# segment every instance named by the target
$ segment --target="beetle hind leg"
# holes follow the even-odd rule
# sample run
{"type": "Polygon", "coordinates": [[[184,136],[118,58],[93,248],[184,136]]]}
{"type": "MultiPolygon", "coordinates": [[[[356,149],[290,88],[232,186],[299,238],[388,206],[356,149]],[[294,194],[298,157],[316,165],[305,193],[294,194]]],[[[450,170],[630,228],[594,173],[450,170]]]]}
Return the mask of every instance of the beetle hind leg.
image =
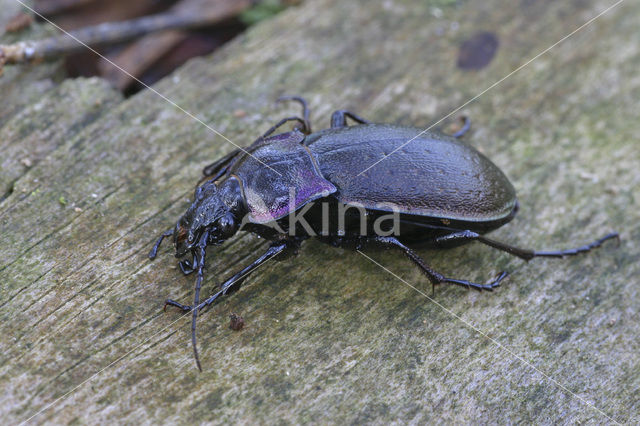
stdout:
{"type": "Polygon", "coordinates": [[[432,283],[432,288],[435,288],[435,285],[444,283],[457,285],[478,290],[483,290],[490,291],[499,286],[502,280],[508,276],[508,273],[504,271],[500,272],[497,277],[487,284],[482,284],[469,281],[450,278],[446,277],[429,267],[423,259],[416,253],[408,247],[403,244],[395,237],[377,237],[373,240],[386,246],[393,246],[402,249],[407,257],[415,264],[416,264],[432,283]]]}
{"type": "Polygon", "coordinates": [[[347,118],[349,118],[356,122],[360,124],[371,124],[371,122],[359,116],[354,113],[347,110],[338,110],[333,112],[331,118],[331,128],[336,128],[347,127],[347,118]]]}
{"type": "Polygon", "coordinates": [[[619,236],[616,232],[608,234],[601,238],[590,243],[573,249],[550,251],[538,251],[529,249],[525,249],[513,246],[487,238],[473,231],[466,230],[464,231],[454,232],[450,234],[440,237],[435,240],[436,244],[444,244],[457,241],[463,242],[475,240],[489,246],[516,256],[520,258],[528,261],[535,257],[550,257],[561,258],[569,256],[573,256],[590,251],[601,246],[605,242],[611,239],[615,239],[619,242],[619,236]]]}

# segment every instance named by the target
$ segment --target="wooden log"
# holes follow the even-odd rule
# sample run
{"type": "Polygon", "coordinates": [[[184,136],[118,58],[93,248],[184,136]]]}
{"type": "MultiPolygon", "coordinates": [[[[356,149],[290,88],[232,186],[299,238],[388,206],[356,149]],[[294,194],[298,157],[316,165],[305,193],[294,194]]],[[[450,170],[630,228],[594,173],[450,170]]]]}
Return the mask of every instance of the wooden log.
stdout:
{"type": "MultiPolygon", "coordinates": [[[[397,251],[366,253],[426,295],[421,294],[360,255],[309,241],[295,259],[267,264],[240,290],[200,316],[198,331],[203,374],[194,368],[187,315],[161,308],[166,297],[190,301],[194,280],[181,276],[168,244],[153,263],[145,257],[157,235],[172,225],[187,206],[203,166],[235,147],[148,90],[121,102],[107,102],[98,116],[84,124],[74,115],[49,123],[44,113],[19,114],[45,101],[51,113],[69,108],[56,86],[25,103],[16,91],[4,98],[4,87],[42,80],[40,68],[8,68],[1,82],[4,103],[19,105],[1,122],[0,139],[18,147],[26,135],[55,126],[59,140],[47,156],[13,180],[13,190],[0,204],[0,415],[9,422],[66,423],[128,422],[135,423],[390,423],[462,422],[493,423],[635,423],[639,420],[640,288],[640,215],[637,112],[640,58],[637,19],[640,3],[626,1],[460,110],[474,121],[467,140],[495,161],[515,183],[522,209],[513,222],[491,235],[498,240],[538,249],[576,246],[614,229],[622,233],[622,246],[608,245],[588,255],[565,260],[537,259],[527,263],[477,244],[444,251],[418,251],[435,269],[452,276],[482,281],[505,269],[513,274],[492,294],[440,287],[432,298],[428,281],[397,251]],[[228,315],[238,312],[246,323],[241,331],[230,330],[228,315]]],[[[239,145],[245,145],[297,106],[273,106],[281,94],[301,94],[309,99],[315,129],[327,126],[332,109],[349,108],[371,120],[428,127],[611,5],[613,1],[551,2],[399,2],[310,0],[254,27],[217,54],[190,62],[155,86],[156,90],[239,145]],[[456,68],[459,47],[475,33],[493,31],[499,47],[489,64],[474,72],[456,68]]],[[[217,249],[211,247],[204,293],[265,250],[265,242],[243,234],[217,249]]],[[[79,91],[94,83],[77,83],[79,91]]]]}

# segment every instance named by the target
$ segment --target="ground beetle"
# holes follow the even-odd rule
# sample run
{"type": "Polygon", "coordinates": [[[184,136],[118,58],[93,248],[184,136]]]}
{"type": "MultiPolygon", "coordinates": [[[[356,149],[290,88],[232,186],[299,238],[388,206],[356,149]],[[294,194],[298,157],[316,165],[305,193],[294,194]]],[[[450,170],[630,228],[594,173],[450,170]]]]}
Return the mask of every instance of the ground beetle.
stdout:
{"type": "Polygon", "coordinates": [[[408,246],[448,247],[476,241],[527,260],[537,257],[561,257],[575,255],[600,246],[605,241],[619,236],[611,233],[591,243],[574,249],[558,251],[537,251],[519,248],[486,238],[482,234],[508,223],[519,208],[514,188],[501,170],[477,150],[457,139],[469,129],[468,120],[460,131],[450,136],[436,131],[427,132],[414,128],[372,123],[349,111],[339,110],[331,115],[331,128],[312,134],[307,104],[301,97],[292,96],[279,99],[297,101],[303,106],[303,115],[284,118],[246,149],[237,149],[205,168],[203,177],[196,188],[193,202],[174,228],[162,234],[148,255],[153,259],[163,238],[173,235],[177,258],[191,254],[191,260],[183,260],[178,264],[184,274],[196,273],[194,304],[196,309],[169,299],[165,304],[192,312],[192,342],[197,366],[201,369],[197,352],[195,328],[198,311],[214,302],[221,296],[239,289],[244,279],[261,264],[273,258],[281,259],[296,252],[303,240],[314,237],[337,247],[362,248],[369,245],[400,248],[433,284],[448,283],[483,290],[493,290],[508,275],[504,271],[487,284],[447,278],[434,270],[408,246]],[[220,245],[240,230],[252,232],[273,242],[268,249],[252,263],[225,281],[217,292],[201,303],[199,297],[205,263],[205,250],[208,245],[220,245]],[[289,122],[297,123],[292,131],[273,135],[277,129],[289,122]],[[357,125],[347,126],[347,119],[353,120],[357,125]]]}

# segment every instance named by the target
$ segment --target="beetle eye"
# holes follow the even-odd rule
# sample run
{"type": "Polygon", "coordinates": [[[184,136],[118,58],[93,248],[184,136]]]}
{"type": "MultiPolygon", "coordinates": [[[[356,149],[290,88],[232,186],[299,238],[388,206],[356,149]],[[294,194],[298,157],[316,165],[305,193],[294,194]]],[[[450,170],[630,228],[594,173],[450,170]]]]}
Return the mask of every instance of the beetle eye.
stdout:
{"type": "Polygon", "coordinates": [[[227,238],[231,236],[235,231],[235,220],[233,216],[229,213],[219,219],[219,226],[220,232],[222,237],[227,238]]]}

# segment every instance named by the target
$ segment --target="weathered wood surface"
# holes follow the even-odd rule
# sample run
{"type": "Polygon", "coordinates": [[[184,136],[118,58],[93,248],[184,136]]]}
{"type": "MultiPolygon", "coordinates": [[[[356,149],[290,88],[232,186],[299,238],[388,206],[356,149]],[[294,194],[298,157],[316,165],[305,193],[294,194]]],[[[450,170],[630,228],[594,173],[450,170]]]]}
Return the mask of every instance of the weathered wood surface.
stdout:
{"type": "MultiPolygon", "coordinates": [[[[309,241],[296,259],[265,265],[240,291],[199,318],[199,340],[204,373],[197,373],[192,358],[187,317],[161,308],[167,296],[190,301],[193,281],[180,275],[168,244],[153,263],[145,258],[154,238],[180,217],[203,165],[234,147],[148,90],[125,101],[98,80],[60,81],[57,65],[8,68],[0,81],[0,193],[7,195],[0,205],[0,414],[5,422],[72,423],[241,422],[297,423],[305,421],[367,423],[443,421],[569,423],[640,422],[640,286],[639,109],[640,3],[627,1],[462,110],[474,120],[469,139],[501,167],[517,187],[522,209],[514,222],[492,235],[504,241],[537,248],[564,247],[587,242],[613,229],[622,232],[621,247],[611,244],[589,255],[565,260],[537,260],[527,263],[476,244],[448,251],[420,251],[436,269],[457,277],[485,280],[504,268],[513,274],[496,292],[483,294],[458,288],[437,288],[434,303],[360,255],[309,241]],[[228,314],[241,312],[248,325],[238,333],[228,329],[228,314]]],[[[273,100],[283,93],[308,96],[316,129],[325,126],[332,109],[348,107],[373,120],[425,126],[454,109],[613,3],[609,1],[431,2],[310,0],[255,28],[214,56],[192,61],[156,86],[157,90],[237,143],[244,145],[295,106],[274,108],[273,100]],[[496,58],[485,68],[474,73],[455,69],[458,44],[479,30],[495,31],[501,42],[496,58]]],[[[265,243],[247,234],[210,253],[204,292],[264,250],[265,243]]],[[[369,252],[370,256],[429,296],[431,287],[399,252],[369,252]]]]}

